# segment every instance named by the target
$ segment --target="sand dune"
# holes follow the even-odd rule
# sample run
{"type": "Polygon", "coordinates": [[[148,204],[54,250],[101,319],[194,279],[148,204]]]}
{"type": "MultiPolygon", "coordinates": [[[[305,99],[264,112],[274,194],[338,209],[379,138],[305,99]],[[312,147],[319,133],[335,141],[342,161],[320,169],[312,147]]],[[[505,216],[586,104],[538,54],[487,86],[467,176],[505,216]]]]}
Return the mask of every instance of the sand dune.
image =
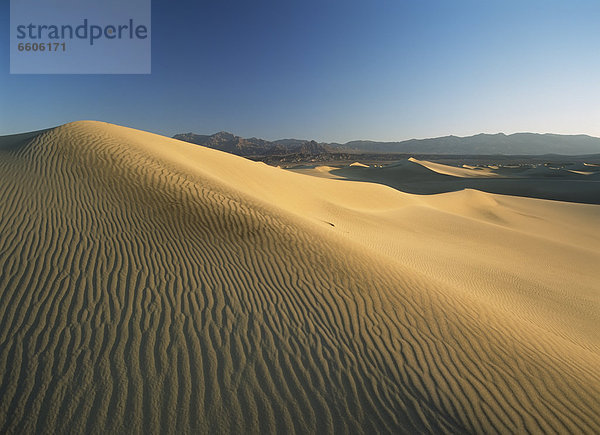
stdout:
{"type": "Polygon", "coordinates": [[[478,169],[464,165],[460,168],[431,162],[425,160],[421,161],[411,157],[409,161],[422,165],[424,167],[441,174],[464,178],[494,177],[501,176],[495,171],[491,170],[488,168],[482,168],[478,169]]]}
{"type": "Polygon", "coordinates": [[[596,173],[597,172],[589,171],[569,170],[567,170],[570,172],[574,174],[582,175],[586,176],[595,175],[596,173]]]}
{"type": "MultiPolygon", "coordinates": [[[[0,432],[271,433],[388,433],[600,432],[600,339],[594,328],[600,319],[598,206],[509,197],[470,190],[428,196],[410,195],[380,184],[310,177],[160,136],[98,122],[79,122],[38,133],[0,138],[0,398],[0,432]]],[[[446,177],[409,161],[418,176],[446,177]]],[[[352,167],[347,170],[385,171],[389,169],[352,167]]]]}
{"type": "MultiPolygon", "coordinates": [[[[600,204],[600,171],[574,172],[575,167],[555,168],[548,166],[539,166],[535,167],[518,165],[502,167],[491,165],[487,168],[475,169],[457,167],[410,158],[381,167],[338,167],[329,172],[332,177],[355,181],[365,181],[383,184],[405,192],[422,195],[452,192],[467,189],[473,189],[490,193],[592,204],[600,204]]],[[[317,175],[314,170],[308,169],[301,172],[307,175],[317,175]]],[[[325,177],[322,171],[318,176],[325,177]]]]}

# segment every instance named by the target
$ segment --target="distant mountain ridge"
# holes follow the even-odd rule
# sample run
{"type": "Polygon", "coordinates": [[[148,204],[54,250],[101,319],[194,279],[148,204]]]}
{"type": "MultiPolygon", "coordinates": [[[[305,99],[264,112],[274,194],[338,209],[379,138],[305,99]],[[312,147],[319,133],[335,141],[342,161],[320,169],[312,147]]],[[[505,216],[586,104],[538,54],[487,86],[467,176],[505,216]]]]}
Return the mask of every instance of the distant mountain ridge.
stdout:
{"type": "Polygon", "coordinates": [[[414,139],[398,142],[351,141],[341,146],[349,150],[383,152],[448,154],[495,154],[518,155],[560,154],[580,155],[585,154],[594,154],[600,152],[600,138],[583,135],[559,135],[553,134],[519,133],[508,135],[502,133],[496,134],[482,134],[466,137],[449,136],[425,139],[414,139]]]}
{"type": "Polygon", "coordinates": [[[319,143],[313,140],[287,139],[272,141],[256,138],[243,138],[224,131],[211,135],[201,135],[192,133],[176,134],[173,138],[243,156],[282,155],[291,154],[314,155],[325,153],[347,152],[362,153],[410,153],[433,154],[510,155],[536,155],[551,154],[580,155],[600,153],[600,138],[584,135],[568,135],[525,133],[519,133],[508,135],[502,133],[494,134],[481,134],[465,137],[449,136],[424,139],[413,139],[397,142],[383,142],[364,140],[351,141],[344,144],[332,143],[319,143]]]}
{"type": "Polygon", "coordinates": [[[201,135],[192,133],[178,134],[172,137],[175,139],[181,140],[238,155],[243,156],[277,155],[282,154],[304,154],[309,155],[330,152],[331,148],[313,141],[291,139],[272,142],[257,138],[243,138],[227,132],[219,132],[212,135],[201,135]]]}
{"type": "Polygon", "coordinates": [[[192,133],[178,134],[172,137],[176,139],[185,141],[230,153],[246,156],[250,156],[266,154],[273,152],[285,151],[284,147],[279,147],[275,144],[271,142],[256,138],[250,138],[246,139],[227,132],[219,132],[212,135],[200,135],[192,133]]]}

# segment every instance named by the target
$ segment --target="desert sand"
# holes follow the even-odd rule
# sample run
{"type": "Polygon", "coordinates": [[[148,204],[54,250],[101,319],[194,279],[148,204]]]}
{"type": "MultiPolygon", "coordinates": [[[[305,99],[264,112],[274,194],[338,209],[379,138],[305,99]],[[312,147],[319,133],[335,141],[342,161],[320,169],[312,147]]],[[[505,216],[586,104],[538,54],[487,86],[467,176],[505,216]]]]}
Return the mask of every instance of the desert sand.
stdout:
{"type": "MultiPolygon", "coordinates": [[[[321,168],[318,177],[296,173],[180,141],[105,123],[84,121],[36,133],[0,137],[0,432],[194,433],[600,433],[600,255],[600,206],[511,196],[468,189],[428,195],[406,193],[389,185],[407,172],[430,186],[450,176],[445,168],[410,161],[391,168],[321,168]],[[365,182],[376,169],[389,183],[365,182]],[[362,181],[348,181],[345,171],[361,171],[362,181]]],[[[457,168],[454,178],[468,178],[477,169],[457,168]]]]}

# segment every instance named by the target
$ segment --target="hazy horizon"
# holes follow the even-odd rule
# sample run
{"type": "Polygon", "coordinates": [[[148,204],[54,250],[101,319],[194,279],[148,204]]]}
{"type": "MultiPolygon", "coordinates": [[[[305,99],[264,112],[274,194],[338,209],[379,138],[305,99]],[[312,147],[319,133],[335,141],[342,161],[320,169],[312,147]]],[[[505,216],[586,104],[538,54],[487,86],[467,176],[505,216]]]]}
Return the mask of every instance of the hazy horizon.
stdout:
{"type": "MultiPolygon", "coordinates": [[[[265,135],[249,136],[241,135],[235,131],[220,130],[214,131],[178,131],[171,134],[167,134],[156,131],[152,129],[144,129],[122,123],[110,123],[112,124],[126,127],[170,137],[179,134],[194,134],[211,136],[220,133],[229,133],[246,139],[253,138],[266,140],[272,142],[286,140],[304,140],[308,141],[313,140],[319,143],[333,143],[344,144],[350,142],[364,141],[367,142],[403,142],[413,140],[419,140],[436,139],[449,137],[466,138],[482,135],[490,135],[488,136],[500,135],[509,136],[523,134],[546,135],[569,136],[584,136],[600,140],[600,136],[596,136],[584,133],[564,133],[524,131],[506,132],[479,132],[467,135],[447,134],[436,136],[431,136],[381,139],[362,137],[357,137],[349,140],[339,141],[334,140],[327,141],[312,137],[269,137],[265,135]]],[[[64,124],[53,125],[32,130],[26,130],[0,134],[0,136],[8,136],[55,128],[72,122],[85,121],[89,121],[84,119],[66,121],[64,124]]],[[[109,122],[101,119],[90,120],[91,121],[109,122]]]]}

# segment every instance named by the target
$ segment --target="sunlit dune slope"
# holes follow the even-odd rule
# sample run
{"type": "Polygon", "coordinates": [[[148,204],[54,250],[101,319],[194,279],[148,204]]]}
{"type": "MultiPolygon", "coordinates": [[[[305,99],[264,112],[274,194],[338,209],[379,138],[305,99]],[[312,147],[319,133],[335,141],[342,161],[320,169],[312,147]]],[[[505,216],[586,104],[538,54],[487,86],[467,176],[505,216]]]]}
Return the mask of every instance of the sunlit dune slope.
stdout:
{"type": "Polygon", "coordinates": [[[409,161],[420,165],[433,171],[441,174],[464,178],[495,177],[500,177],[499,173],[488,168],[477,169],[473,167],[465,167],[465,165],[460,168],[427,161],[423,161],[412,158],[408,158],[409,161]]]}
{"type": "Polygon", "coordinates": [[[593,229],[600,215],[597,206],[557,203],[464,191],[427,197],[406,194],[382,185],[309,177],[160,136],[98,122],[77,122],[36,134],[0,137],[0,432],[255,433],[389,433],[600,432],[600,356],[597,336],[589,329],[598,319],[598,236],[593,229]],[[562,263],[562,276],[553,268],[562,263]]]}

